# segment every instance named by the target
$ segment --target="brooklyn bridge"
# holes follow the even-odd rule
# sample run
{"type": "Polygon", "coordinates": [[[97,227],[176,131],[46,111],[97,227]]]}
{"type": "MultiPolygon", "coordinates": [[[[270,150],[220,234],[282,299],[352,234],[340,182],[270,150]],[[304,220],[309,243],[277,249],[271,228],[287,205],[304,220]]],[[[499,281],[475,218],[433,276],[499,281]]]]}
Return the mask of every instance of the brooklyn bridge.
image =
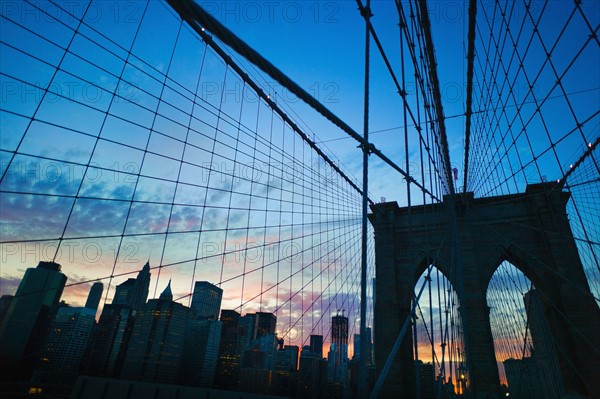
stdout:
{"type": "Polygon", "coordinates": [[[0,166],[0,398],[14,398],[440,398],[597,398],[600,392],[600,118],[600,1],[468,0],[320,1],[80,0],[3,0],[0,4],[0,166]]]}

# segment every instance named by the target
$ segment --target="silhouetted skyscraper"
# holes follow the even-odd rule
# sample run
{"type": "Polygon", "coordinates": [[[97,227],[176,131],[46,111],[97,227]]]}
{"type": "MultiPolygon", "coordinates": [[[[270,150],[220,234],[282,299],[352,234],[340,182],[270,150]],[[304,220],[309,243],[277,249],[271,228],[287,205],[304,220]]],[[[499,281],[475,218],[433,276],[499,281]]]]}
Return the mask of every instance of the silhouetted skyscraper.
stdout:
{"type": "Polygon", "coordinates": [[[329,360],[330,364],[330,379],[336,382],[345,383],[346,378],[345,374],[347,369],[348,355],[348,318],[339,314],[332,317],[332,344],[330,348],[329,360]]]}
{"type": "Polygon", "coordinates": [[[269,369],[274,369],[276,361],[276,355],[278,343],[279,340],[277,339],[275,334],[266,334],[255,340],[251,342],[249,347],[252,349],[256,349],[264,353],[264,362],[263,367],[269,369]]]}
{"type": "Polygon", "coordinates": [[[128,299],[128,303],[132,306],[134,313],[143,305],[146,303],[148,296],[151,275],[149,261],[143,266],[141,271],[139,272],[132,290],[128,299]]]}
{"type": "Polygon", "coordinates": [[[527,312],[528,322],[534,349],[533,359],[540,372],[543,383],[539,388],[545,393],[545,397],[561,397],[565,395],[566,391],[561,373],[556,347],[553,341],[549,324],[545,315],[545,307],[539,293],[535,288],[524,294],[523,300],[527,312]]]}
{"type": "Polygon", "coordinates": [[[419,385],[420,392],[419,399],[435,399],[435,387],[436,383],[435,376],[435,371],[434,366],[430,363],[424,363],[419,360],[415,362],[415,364],[418,371],[419,385]]]}
{"type": "Polygon", "coordinates": [[[11,378],[27,375],[31,372],[39,356],[39,352],[63,291],[67,278],[61,271],[61,266],[53,262],[40,262],[36,268],[28,268],[10,304],[0,329],[0,364],[3,378],[11,378]]]}
{"type": "Polygon", "coordinates": [[[97,311],[101,298],[103,290],[103,284],[100,282],[95,282],[92,286],[89,293],[86,301],[85,308],[91,309],[97,311]]]}
{"type": "Polygon", "coordinates": [[[254,317],[256,320],[256,330],[254,334],[253,339],[257,339],[263,336],[270,334],[275,334],[276,324],[276,317],[273,313],[261,312],[257,312],[253,314],[247,314],[246,316],[254,317]]]}
{"type": "Polygon", "coordinates": [[[241,363],[243,353],[247,344],[247,332],[238,326],[238,321],[240,318],[240,314],[233,310],[225,310],[221,310],[221,315],[222,329],[221,336],[215,381],[215,387],[225,389],[235,389],[239,384],[241,363]]]}
{"type": "Polygon", "coordinates": [[[310,338],[310,351],[315,354],[318,355],[319,358],[323,358],[323,336],[321,335],[311,335],[310,338]]]}
{"type": "Polygon", "coordinates": [[[41,362],[33,378],[37,381],[68,384],[74,382],[78,374],[95,322],[96,310],[84,307],[73,307],[63,306],[58,309],[55,317],[50,325],[49,333],[42,347],[41,362]]]}
{"type": "Polygon", "coordinates": [[[14,297],[13,295],[2,295],[0,298],[0,328],[2,325],[5,317],[8,311],[11,302],[14,297]]]}
{"type": "Polygon", "coordinates": [[[314,399],[325,398],[325,392],[327,384],[327,361],[317,354],[311,351],[307,351],[307,354],[303,349],[300,359],[300,369],[298,379],[297,393],[296,397],[306,399],[314,399]]]}
{"type": "Polygon", "coordinates": [[[284,348],[276,351],[275,355],[275,393],[284,396],[289,397],[293,396],[295,384],[294,384],[296,376],[295,373],[298,367],[299,346],[285,346],[284,348]]]}
{"type": "Polygon", "coordinates": [[[111,304],[131,304],[129,299],[133,290],[136,280],[135,278],[129,278],[124,282],[116,286],[115,293],[111,304]]]}
{"type": "MultiPolygon", "coordinates": [[[[366,329],[367,345],[367,349],[365,358],[366,364],[372,364],[372,347],[371,332],[371,328],[367,327],[366,329]]],[[[360,334],[354,334],[354,358],[358,360],[360,356],[361,344],[361,338],[360,334]]]]}
{"type": "Polygon", "coordinates": [[[238,327],[240,330],[240,332],[244,337],[246,344],[250,344],[254,339],[256,332],[256,328],[257,318],[253,315],[247,315],[243,316],[238,319],[238,327]]]}
{"type": "Polygon", "coordinates": [[[286,345],[283,350],[286,352],[290,353],[290,370],[295,371],[299,370],[298,369],[298,364],[300,353],[300,349],[298,346],[292,345],[286,345]]]}
{"type": "Polygon", "coordinates": [[[191,306],[192,311],[196,312],[196,315],[202,318],[211,318],[218,319],[220,312],[221,303],[223,290],[220,288],[206,281],[197,281],[195,283],[191,306]]]}
{"type": "Polygon", "coordinates": [[[332,317],[332,343],[340,345],[348,345],[348,317],[342,316],[338,315],[332,317]]]}
{"type": "Polygon", "coordinates": [[[112,377],[120,374],[125,355],[133,327],[133,320],[131,306],[124,304],[106,304],[103,309],[91,344],[87,361],[84,369],[86,373],[93,375],[108,376],[112,377]]]}
{"type": "Polygon", "coordinates": [[[176,383],[178,379],[178,372],[184,344],[185,331],[190,313],[190,308],[173,301],[170,282],[157,300],[153,299],[142,305],[137,313],[122,371],[121,376],[127,379],[167,383],[176,383]]]}
{"type": "Polygon", "coordinates": [[[542,387],[545,382],[541,377],[540,372],[535,363],[535,360],[530,357],[526,357],[522,359],[517,359],[509,358],[503,362],[509,390],[510,394],[510,398],[523,399],[542,399],[546,397],[542,387]]]}
{"type": "Polygon", "coordinates": [[[186,329],[184,347],[179,374],[179,380],[180,384],[212,388],[215,375],[218,356],[222,325],[221,320],[202,318],[193,314],[186,329]]]}

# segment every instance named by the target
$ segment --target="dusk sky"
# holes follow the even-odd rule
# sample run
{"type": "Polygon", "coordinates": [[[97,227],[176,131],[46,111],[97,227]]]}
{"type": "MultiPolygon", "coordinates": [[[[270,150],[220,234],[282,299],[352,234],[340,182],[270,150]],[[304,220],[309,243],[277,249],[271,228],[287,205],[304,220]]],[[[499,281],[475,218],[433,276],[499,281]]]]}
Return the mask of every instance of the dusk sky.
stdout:
{"type": "MultiPolygon", "coordinates": [[[[224,288],[223,307],[245,312],[278,310],[278,329],[294,344],[302,345],[311,332],[327,335],[331,315],[341,308],[351,317],[352,333],[358,333],[361,195],[342,179],[225,64],[164,1],[92,2],[81,26],[77,25],[88,3],[2,1],[1,89],[0,218],[2,249],[0,294],[14,294],[25,269],[56,257],[68,279],[63,299],[74,305],[82,305],[94,279],[102,278],[108,303],[116,285],[133,276],[148,259],[153,268],[150,297],[158,296],[171,278],[174,295],[187,305],[193,280],[207,280],[224,288]]],[[[526,183],[561,179],[570,166],[600,134],[600,60],[596,43],[587,44],[590,30],[569,2],[550,1],[545,8],[535,4],[529,18],[521,1],[513,8],[515,41],[524,17],[523,31],[531,32],[534,19],[552,49],[552,58],[564,84],[557,88],[555,72],[549,67],[543,68],[545,49],[538,43],[517,42],[527,54],[522,73],[509,69],[512,97],[503,88],[498,98],[507,101],[504,114],[498,114],[486,94],[485,51],[492,30],[500,30],[501,18],[493,15],[493,2],[479,10],[481,21],[475,65],[473,133],[478,166],[470,187],[478,197],[523,191],[526,183]],[[530,132],[494,145],[482,139],[505,132],[530,132]],[[501,184],[489,183],[502,174],[512,176],[501,184]],[[493,120],[498,130],[486,130],[493,120]],[[572,17],[563,33],[557,31],[572,17]]],[[[199,1],[201,6],[362,135],[364,82],[364,22],[354,1],[239,2],[199,1]]],[[[462,191],[465,124],[467,2],[430,1],[429,5],[452,168],[458,168],[457,190],[462,191]]],[[[371,49],[370,133],[373,144],[420,181],[429,181],[430,170],[421,171],[417,129],[402,115],[402,102],[375,46],[371,49]],[[408,125],[408,150],[404,144],[404,125],[408,125]]],[[[231,50],[225,49],[299,127],[360,186],[362,158],[358,143],[231,50]]],[[[402,207],[409,202],[404,178],[387,165],[371,155],[369,197],[374,201],[397,201],[402,207]]],[[[398,15],[391,1],[372,1],[373,24],[396,73],[400,76],[400,47],[398,15]]],[[[582,201],[590,204],[587,216],[573,222],[576,235],[584,228],[599,235],[592,222],[600,210],[591,193],[583,192],[582,201]]],[[[414,69],[407,64],[406,85],[410,103],[416,106],[414,69]]],[[[600,3],[593,1],[582,5],[591,22],[600,20],[600,3]]],[[[600,270],[589,274],[593,292],[599,297],[600,270]]],[[[582,258],[586,266],[599,256],[582,246],[582,258]]],[[[374,276],[373,239],[369,245],[370,278],[374,276]]],[[[412,203],[422,203],[421,192],[411,190],[412,203]]],[[[586,169],[573,178],[583,180],[594,171],[586,169]]]]}

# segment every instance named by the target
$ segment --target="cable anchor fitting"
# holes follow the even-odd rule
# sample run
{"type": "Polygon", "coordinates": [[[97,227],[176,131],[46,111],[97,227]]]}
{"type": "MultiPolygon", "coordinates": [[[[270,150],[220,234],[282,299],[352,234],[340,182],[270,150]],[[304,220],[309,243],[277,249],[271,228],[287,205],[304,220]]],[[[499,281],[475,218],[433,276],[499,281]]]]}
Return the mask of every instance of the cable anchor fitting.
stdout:
{"type": "Polygon", "coordinates": [[[360,9],[360,14],[365,18],[371,18],[373,15],[369,6],[365,6],[360,9]]]}
{"type": "MultiPolygon", "coordinates": [[[[375,151],[376,149],[374,145],[370,143],[368,143],[367,146],[367,151],[368,155],[369,155],[375,151]]],[[[364,147],[364,142],[361,142],[357,147],[364,151],[365,145],[364,147]]]]}

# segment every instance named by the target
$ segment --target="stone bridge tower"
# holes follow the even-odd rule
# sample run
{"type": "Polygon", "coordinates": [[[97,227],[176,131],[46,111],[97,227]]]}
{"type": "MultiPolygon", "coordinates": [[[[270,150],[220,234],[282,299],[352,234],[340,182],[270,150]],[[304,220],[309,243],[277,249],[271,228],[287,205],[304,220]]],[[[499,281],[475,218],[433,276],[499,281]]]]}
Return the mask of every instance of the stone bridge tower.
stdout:
{"type": "MultiPolygon", "coordinates": [[[[527,185],[525,193],[475,199],[472,193],[445,196],[442,203],[401,209],[395,201],[372,205],[369,217],[375,231],[376,258],[375,327],[375,355],[379,373],[404,322],[410,313],[412,297],[417,280],[432,262],[451,281],[459,299],[472,398],[497,398],[499,394],[499,380],[486,296],[488,284],[500,263],[507,260],[519,268],[534,284],[542,299],[553,340],[557,347],[560,369],[566,388],[591,398],[600,393],[600,310],[590,291],[567,216],[566,206],[570,196],[555,183],[527,185]]],[[[380,397],[391,398],[412,398],[416,395],[412,335],[407,332],[386,379],[380,397]]]]}

